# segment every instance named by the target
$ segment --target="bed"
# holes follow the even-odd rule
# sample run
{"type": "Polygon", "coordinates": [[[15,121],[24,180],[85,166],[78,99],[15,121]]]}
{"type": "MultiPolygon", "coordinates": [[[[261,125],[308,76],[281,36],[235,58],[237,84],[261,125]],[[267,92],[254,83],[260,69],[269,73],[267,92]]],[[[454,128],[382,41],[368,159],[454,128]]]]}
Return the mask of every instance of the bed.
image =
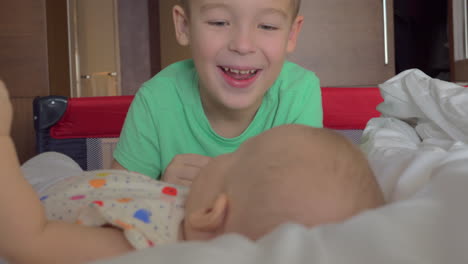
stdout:
{"type": "MultiPolygon", "coordinates": [[[[344,222],[319,226],[311,229],[292,223],[284,224],[257,242],[253,242],[234,234],[228,234],[207,242],[187,242],[157,247],[133,253],[119,258],[97,262],[102,264],[145,263],[261,264],[344,263],[468,263],[468,210],[466,206],[468,199],[468,147],[464,135],[468,135],[468,90],[460,86],[431,79],[418,71],[412,70],[399,75],[378,87],[364,88],[322,88],[324,107],[324,126],[343,133],[357,144],[361,144],[368,157],[388,202],[386,206],[362,213],[344,222]]],[[[104,157],[108,140],[116,143],[131,97],[105,98],[82,98],[72,99],[49,97],[35,100],[35,118],[38,140],[38,151],[57,151],[67,154],[78,162],[83,169],[108,166],[109,157],[104,157]],[[99,165],[93,165],[90,159],[100,158],[99,165]]]]}
{"type": "MultiPolygon", "coordinates": [[[[49,151],[59,152],[71,157],[85,170],[92,170],[106,168],[110,166],[112,159],[112,153],[117,142],[127,111],[134,96],[120,96],[73,98],[57,96],[36,97],[33,104],[35,129],[36,129],[36,149],[38,154],[49,151]]],[[[322,88],[322,92],[324,112],[324,126],[339,131],[358,144],[362,133],[368,119],[379,115],[376,106],[383,101],[378,89],[375,87],[355,88],[322,88]]]]}

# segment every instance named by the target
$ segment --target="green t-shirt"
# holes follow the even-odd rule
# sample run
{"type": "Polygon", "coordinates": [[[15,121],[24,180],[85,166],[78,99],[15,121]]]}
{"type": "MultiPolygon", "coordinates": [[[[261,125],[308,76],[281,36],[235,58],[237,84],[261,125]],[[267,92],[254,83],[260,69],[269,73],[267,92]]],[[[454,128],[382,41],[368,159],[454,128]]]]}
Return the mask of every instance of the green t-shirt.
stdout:
{"type": "Polygon", "coordinates": [[[170,65],[150,80],[145,83],[135,96],[128,113],[113,157],[128,170],[138,172],[156,179],[160,176],[175,155],[191,153],[213,157],[222,154],[235,151],[241,143],[247,139],[273,127],[285,124],[302,124],[317,127],[322,127],[323,114],[319,81],[315,74],[291,62],[286,62],[277,80],[265,95],[261,105],[249,127],[240,136],[233,138],[225,138],[218,135],[211,127],[202,107],[198,87],[198,75],[192,60],[186,60],[170,65]]]}

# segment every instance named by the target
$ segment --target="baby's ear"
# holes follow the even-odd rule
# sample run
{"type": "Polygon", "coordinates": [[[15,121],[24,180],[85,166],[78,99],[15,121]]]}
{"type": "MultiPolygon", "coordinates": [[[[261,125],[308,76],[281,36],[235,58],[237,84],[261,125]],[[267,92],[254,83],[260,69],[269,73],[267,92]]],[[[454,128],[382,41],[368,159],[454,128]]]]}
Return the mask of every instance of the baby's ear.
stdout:
{"type": "Polygon", "coordinates": [[[175,28],[176,39],[180,45],[185,46],[189,44],[190,43],[189,28],[189,18],[187,14],[182,6],[176,5],[173,8],[173,20],[175,28]]]}
{"type": "Polygon", "coordinates": [[[225,217],[227,212],[228,206],[228,200],[227,195],[223,193],[218,196],[213,203],[209,208],[203,208],[192,213],[187,217],[188,225],[195,230],[201,232],[209,232],[207,233],[215,232],[224,226],[225,222],[225,217]]]}

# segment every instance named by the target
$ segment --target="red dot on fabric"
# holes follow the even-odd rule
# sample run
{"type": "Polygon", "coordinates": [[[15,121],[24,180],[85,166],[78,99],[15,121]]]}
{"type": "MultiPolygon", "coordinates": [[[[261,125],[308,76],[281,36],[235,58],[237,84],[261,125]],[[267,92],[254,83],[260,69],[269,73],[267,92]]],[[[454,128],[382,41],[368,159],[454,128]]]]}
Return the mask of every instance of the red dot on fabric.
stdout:
{"type": "Polygon", "coordinates": [[[163,187],[162,193],[168,195],[172,196],[176,196],[177,194],[177,189],[173,187],[165,187],[164,189],[163,187]]]}
{"type": "Polygon", "coordinates": [[[154,247],[154,243],[150,240],[146,241],[148,242],[149,247],[154,247]]]}
{"type": "Polygon", "coordinates": [[[81,200],[86,198],[86,196],[84,195],[78,195],[70,197],[70,200],[81,200]]]}
{"type": "Polygon", "coordinates": [[[95,204],[101,207],[104,205],[103,201],[93,201],[92,204],[95,204]]]}

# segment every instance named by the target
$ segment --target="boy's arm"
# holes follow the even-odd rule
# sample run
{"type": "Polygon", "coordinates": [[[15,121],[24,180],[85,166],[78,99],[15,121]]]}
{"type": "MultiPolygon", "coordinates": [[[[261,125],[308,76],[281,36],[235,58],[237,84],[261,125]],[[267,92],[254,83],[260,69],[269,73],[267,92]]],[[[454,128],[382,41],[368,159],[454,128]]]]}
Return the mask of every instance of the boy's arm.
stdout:
{"type": "Polygon", "coordinates": [[[199,173],[201,169],[207,165],[213,158],[207,156],[196,154],[180,154],[175,156],[167,167],[161,178],[161,180],[169,183],[179,185],[186,186],[190,186],[195,178],[199,173]]]}
{"type": "Polygon", "coordinates": [[[120,164],[117,160],[113,159],[113,161],[111,165],[111,169],[122,170],[128,170],[125,167],[120,164]]]}

